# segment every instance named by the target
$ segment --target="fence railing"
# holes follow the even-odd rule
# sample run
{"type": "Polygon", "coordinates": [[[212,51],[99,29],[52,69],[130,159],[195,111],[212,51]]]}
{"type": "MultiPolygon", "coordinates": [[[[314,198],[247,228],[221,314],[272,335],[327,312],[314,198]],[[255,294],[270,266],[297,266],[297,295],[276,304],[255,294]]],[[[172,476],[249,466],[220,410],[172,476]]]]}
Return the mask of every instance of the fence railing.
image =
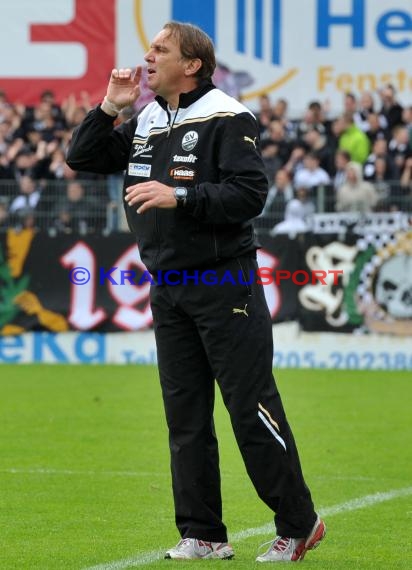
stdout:
{"type": "Polygon", "coordinates": [[[300,207],[298,215],[292,211],[288,212],[288,203],[274,200],[269,208],[265,207],[263,213],[254,220],[255,229],[258,235],[275,235],[279,233],[299,233],[299,231],[312,231],[316,233],[339,233],[351,231],[355,233],[379,233],[379,231],[396,231],[412,227],[412,185],[408,187],[401,186],[399,181],[386,181],[383,183],[374,185],[377,192],[378,200],[371,212],[365,210],[363,203],[355,204],[347,211],[338,211],[337,204],[337,190],[331,185],[322,185],[308,189],[299,197],[300,207]]]}
{"type": "MultiPolygon", "coordinates": [[[[35,227],[52,235],[63,233],[89,234],[93,233],[108,234],[114,231],[128,231],[124,213],[122,191],[122,176],[115,175],[101,180],[88,179],[58,180],[43,181],[38,184],[30,180],[0,180],[0,232],[10,228],[35,227]]],[[[307,231],[337,233],[354,229],[373,232],[385,229],[404,229],[412,226],[412,187],[402,187],[398,180],[375,186],[378,192],[379,199],[373,213],[357,212],[336,212],[336,190],[331,186],[319,186],[306,191],[306,195],[300,200],[305,212],[304,221],[307,231]]],[[[278,233],[289,233],[278,226],[284,222],[287,230],[288,214],[287,202],[274,201],[272,206],[254,221],[256,232],[260,235],[274,235],[278,233]]]]}
{"type": "Polygon", "coordinates": [[[101,233],[107,233],[126,229],[122,200],[122,177],[117,177],[101,180],[83,179],[43,181],[38,184],[23,178],[19,182],[8,180],[0,180],[0,232],[10,227],[35,227],[40,230],[46,231],[51,235],[56,235],[60,233],[78,233],[82,234],[101,233]]]}

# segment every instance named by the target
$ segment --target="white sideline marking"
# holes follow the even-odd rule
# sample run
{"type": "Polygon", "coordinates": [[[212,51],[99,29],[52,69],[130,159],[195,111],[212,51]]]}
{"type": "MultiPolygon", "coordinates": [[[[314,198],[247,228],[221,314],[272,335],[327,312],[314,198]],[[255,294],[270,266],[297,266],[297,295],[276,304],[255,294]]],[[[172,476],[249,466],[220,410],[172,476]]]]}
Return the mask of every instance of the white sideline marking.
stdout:
{"type": "MultiPolygon", "coordinates": [[[[328,507],[319,510],[318,514],[323,517],[331,517],[343,513],[361,509],[398,498],[412,495],[412,486],[400,489],[380,492],[350,500],[346,502],[328,507]]],[[[150,564],[164,557],[165,548],[145,553],[121,560],[105,563],[83,569],[84,570],[123,570],[130,567],[150,564]]],[[[274,527],[273,522],[259,527],[246,529],[230,535],[231,542],[238,542],[247,538],[265,534],[274,533],[274,527]]]]}
{"type": "Polygon", "coordinates": [[[138,471],[105,471],[83,470],[54,469],[48,468],[23,469],[19,468],[10,468],[8,469],[0,469],[0,473],[13,474],[29,474],[52,475],[76,475],[97,476],[101,475],[106,476],[135,477],[140,477],[144,476],[149,477],[159,476],[164,477],[169,477],[168,473],[138,471]]]}
{"type": "MultiPolygon", "coordinates": [[[[138,477],[163,477],[167,478],[171,475],[166,471],[165,472],[129,471],[114,471],[79,470],[67,469],[43,468],[6,468],[0,469],[0,473],[10,474],[57,475],[82,475],[95,477],[100,476],[138,477]]],[[[331,475],[325,476],[317,475],[312,479],[332,481],[330,480],[351,481],[367,481],[365,482],[379,481],[379,478],[373,477],[355,476],[335,476],[331,475]]],[[[231,472],[225,471],[224,476],[225,478],[237,476],[237,474],[231,472]]]]}

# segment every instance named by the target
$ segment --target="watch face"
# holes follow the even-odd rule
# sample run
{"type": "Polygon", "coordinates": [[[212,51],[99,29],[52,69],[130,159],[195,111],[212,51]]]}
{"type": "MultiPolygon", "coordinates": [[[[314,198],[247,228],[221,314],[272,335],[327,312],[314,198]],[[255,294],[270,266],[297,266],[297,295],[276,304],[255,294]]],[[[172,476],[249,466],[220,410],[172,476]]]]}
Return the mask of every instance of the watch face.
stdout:
{"type": "Polygon", "coordinates": [[[175,194],[176,198],[185,198],[187,194],[187,192],[186,188],[181,187],[177,187],[175,190],[175,194]]]}

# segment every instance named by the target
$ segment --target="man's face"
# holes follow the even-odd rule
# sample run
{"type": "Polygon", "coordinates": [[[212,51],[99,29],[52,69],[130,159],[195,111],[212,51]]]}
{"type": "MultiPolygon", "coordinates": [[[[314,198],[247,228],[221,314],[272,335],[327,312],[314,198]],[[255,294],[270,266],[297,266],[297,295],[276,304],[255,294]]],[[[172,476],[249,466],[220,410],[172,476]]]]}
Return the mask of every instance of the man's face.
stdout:
{"type": "Polygon", "coordinates": [[[289,182],[289,178],[285,170],[279,169],[276,174],[275,181],[277,188],[282,190],[286,187],[289,182]]]}
{"type": "Polygon", "coordinates": [[[181,93],[182,84],[187,78],[185,74],[185,61],[182,56],[179,46],[174,38],[170,34],[170,30],[162,30],[154,39],[150,47],[149,51],[145,54],[144,58],[148,66],[148,76],[147,80],[149,88],[166,99],[172,94],[181,93]]]}
{"type": "Polygon", "coordinates": [[[317,169],[319,165],[319,162],[313,157],[309,155],[305,157],[304,161],[304,165],[308,170],[313,171],[317,169]]]}
{"type": "Polygon", "coordinates": [[[382,100],[385,105],[393,104],[394,100],[394,95],[392,89],[388,87],[384,88],[383,88],[381,92],[381,96],[382,100]]]}

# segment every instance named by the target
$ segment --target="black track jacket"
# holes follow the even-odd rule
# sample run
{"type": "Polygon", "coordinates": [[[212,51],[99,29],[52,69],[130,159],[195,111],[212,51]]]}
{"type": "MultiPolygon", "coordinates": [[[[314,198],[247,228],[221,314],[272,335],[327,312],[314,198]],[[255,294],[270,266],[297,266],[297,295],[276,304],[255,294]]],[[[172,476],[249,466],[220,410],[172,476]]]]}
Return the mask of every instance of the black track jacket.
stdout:
{"type": "Polygon", "coordinates": [[[89,112],[81,125],[75,129],[67,156],[67,163],[72,169],[107,174],[125,170],[124,188],[153,179],[173,187],[184,186],[189,189],[186,207],[173,209],[153,208],[139,215],[136,211],[139,205],[130,206],[125,203],[126,214],[130,230],[135,233],[142,260],[150,272],[161,270],[213,267],[218,261],[256,252],[257,244],[251,220],[261,212],[266,199],[268,185],[259,149],[258,128],[253,114],[244,106],[209,83],[205,82],[192,92],[181,94],[177,113],[172,121],[165,99],[159,97],[127,122],[113,128],[114,119],[103,112],[99,106],[89,112]]]}

